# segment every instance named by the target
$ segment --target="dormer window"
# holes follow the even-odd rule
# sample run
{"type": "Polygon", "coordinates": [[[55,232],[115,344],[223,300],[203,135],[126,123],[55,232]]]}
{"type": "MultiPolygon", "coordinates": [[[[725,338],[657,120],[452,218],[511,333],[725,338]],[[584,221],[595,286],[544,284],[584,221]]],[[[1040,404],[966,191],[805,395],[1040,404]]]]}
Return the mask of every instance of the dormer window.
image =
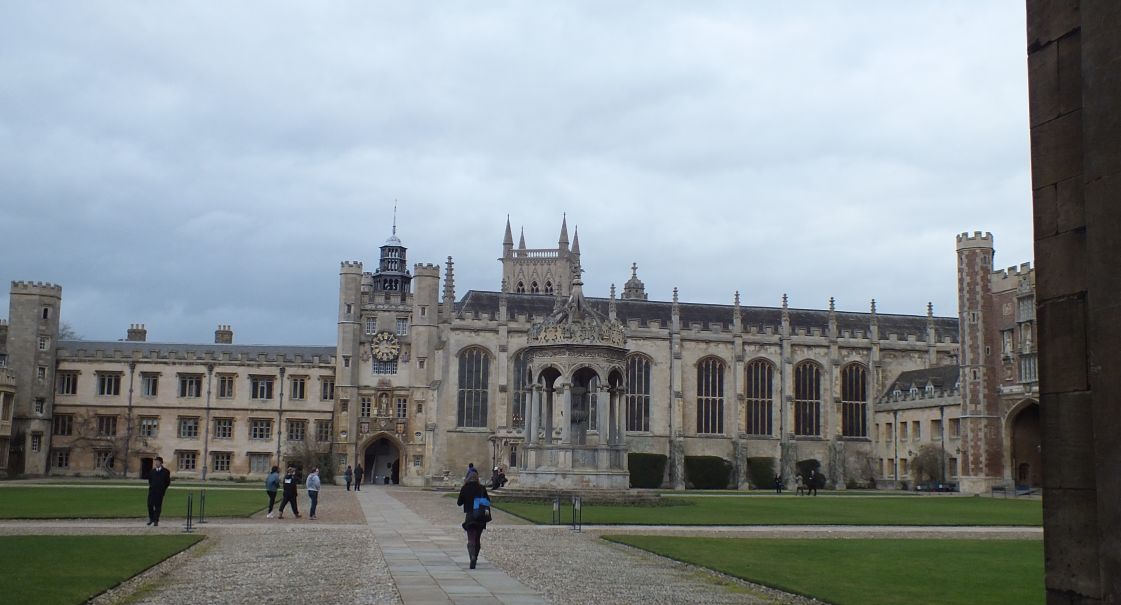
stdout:
{"type": "Polygon", "coordinates": [[[909,392],[911,398],[917,398],[919,394],[919,391],[917,387],[913,386],[912,386],[909,392]]]}
{"type": "Polygon", "coordinates": [[[902,392],[900,389],[896,388],[897,389],[894,389],[892,394],[893,398],[897,400],[901,398],[902,396],[902,392]]]}
{"type": "Polygon", "coordinates": [[[925,392],[926,396],[930,397],[933,396],[934,392],[934,387],[933,385],[928,383],[925,388],[925,392]]]}

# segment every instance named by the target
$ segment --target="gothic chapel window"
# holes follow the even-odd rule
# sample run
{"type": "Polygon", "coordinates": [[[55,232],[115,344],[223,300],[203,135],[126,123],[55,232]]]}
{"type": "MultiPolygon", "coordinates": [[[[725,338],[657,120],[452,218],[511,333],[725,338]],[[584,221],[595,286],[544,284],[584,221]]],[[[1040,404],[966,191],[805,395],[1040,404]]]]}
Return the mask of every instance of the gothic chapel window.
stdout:
{"type": "Polygon", "coordinates": [[[489,387],[489,356],[487,352],[479,348],[473,347],[460,352],[459,360],[457,410],[457,427],[486,427],[489,387]]]}
{"type": "Polygon", "coordinates": [[[540,293],[540,289],[538,283],[539,282],[533,281],[530,285],[530,293],[535,294],[536,294],[540,293]]]}
{"type": "Polygon", "coordinates": [[[821,383],[820,368],[812,362],[803,362],[795,367],[794,376],[795,434],[799,436],[820,436],[821,383]]]}
{"type": "Polygon", "coordinates": [[[866,381],[866,371],[862,365],[854,363],[844,367],[841,373],[842,435],[848,437],[867,437],[866,403],[867,399],[866,381]]]}
{"type": "Polygon", "coordinates": [[[626,392],[626,430],[632,432],[650,432],[650,360],[643,355],[633,355],[627,359],[626,392]]]}
{"type": "Polygon", "coordinates": [[[707,358],[698,363],[697,376],[697,434],[723,434],[724,375],[725,365],[719,358],[707,358]]]}
{"type": "Polygon", "coordinates": [[[525,410],[532,392],[532,379],[526,359],[525,351],[521,350],[514,358],[513,371],[513,405],[511,411],[511,425],[515,428],[523,428],[525,421],[525,410]]]}
{"type": "Polygon", "coordinates": [[[758,359],[750,362],[746,368],[746,433],[754,435],[772,435],[773,372],[773,366],[766,360],[758,359]]]}
{"type": "Polygon", "coordinates": [[[525,286],[524,282],[519,281],[516,286],[515,291],[516,293],[523,294],[526,292],[525,286]]]}

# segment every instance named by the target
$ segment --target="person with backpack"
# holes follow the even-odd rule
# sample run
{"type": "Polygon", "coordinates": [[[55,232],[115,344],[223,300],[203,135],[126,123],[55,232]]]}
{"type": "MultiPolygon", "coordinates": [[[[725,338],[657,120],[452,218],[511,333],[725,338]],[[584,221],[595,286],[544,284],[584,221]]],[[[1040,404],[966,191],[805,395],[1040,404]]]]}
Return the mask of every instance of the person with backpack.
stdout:
{"type": "Polygon", "coordinates": [[[459,493],[457,505],[462,506],[465,513],[465,520],[462,526],[467,534],[467,544],[470,560],[470,569],[475,569],[479,552],[481,548],[481,535],[490,519],[490,506],[489,497],[485,487],[479,481],[477,470],[473,468],[468,472],[466,480],[459,493]]]}

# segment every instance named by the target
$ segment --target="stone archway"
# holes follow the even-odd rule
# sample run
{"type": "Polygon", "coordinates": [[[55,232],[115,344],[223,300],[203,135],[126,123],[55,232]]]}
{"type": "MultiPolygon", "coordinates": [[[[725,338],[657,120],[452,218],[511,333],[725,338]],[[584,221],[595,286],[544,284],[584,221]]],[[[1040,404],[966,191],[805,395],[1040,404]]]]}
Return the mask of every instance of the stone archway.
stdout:
{"type": "Polygon", "coordinates": [[[403,449],[399,441],[387,433],[380,433],[371,437],[362,449],[361,459],[364,471],[363,483],[385,484],[389,483],[397,485],[400,481],[400,470],[403,453],[403,449]]]}
{"type": "Polygon", "coordinates": [[[1008,416],[1007,428],[1010,439],[1010,450],[1009,471],[1014,484],[1019,487],[1037,488],[1042,486],[1041,431],[1039,403],[1029,400],[1024,402],[1008,416]]]}

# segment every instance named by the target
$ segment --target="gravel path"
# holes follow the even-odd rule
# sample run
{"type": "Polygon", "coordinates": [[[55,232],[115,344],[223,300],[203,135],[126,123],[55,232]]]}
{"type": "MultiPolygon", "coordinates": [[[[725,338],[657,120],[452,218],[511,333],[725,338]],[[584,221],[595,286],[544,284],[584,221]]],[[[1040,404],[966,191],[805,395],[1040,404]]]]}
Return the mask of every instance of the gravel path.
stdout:
{"type": "MultiPolygon", "coordinates": [[[[702,604],[815,603],[810,600],[744,582],[637,550],[604,542],[593,534],[572,532],[565,528],[525,527],[522,520],[495,510],[495,520],[483,535],[483,554],[507,573],[544,594],[554,603],[581,605],[698,603],[702,604]]],[[[462,512],[443,494],[415,490],[397,489],[389,493],[419,515],[441,526],[457,526],[462,520],[462,512]]]]}
{"type": "Polygon", "coordinates": [[[111,603],[126,599],[128,603],[169,605],[226,603],[235,604],[282,603],[351,604],[395,604],[400,602],[381,554],[368,528],[359,529],[301,524],[279,524],[254,528],[207,528],[205,541],[103,597],[99,602],[111,603]]]}

